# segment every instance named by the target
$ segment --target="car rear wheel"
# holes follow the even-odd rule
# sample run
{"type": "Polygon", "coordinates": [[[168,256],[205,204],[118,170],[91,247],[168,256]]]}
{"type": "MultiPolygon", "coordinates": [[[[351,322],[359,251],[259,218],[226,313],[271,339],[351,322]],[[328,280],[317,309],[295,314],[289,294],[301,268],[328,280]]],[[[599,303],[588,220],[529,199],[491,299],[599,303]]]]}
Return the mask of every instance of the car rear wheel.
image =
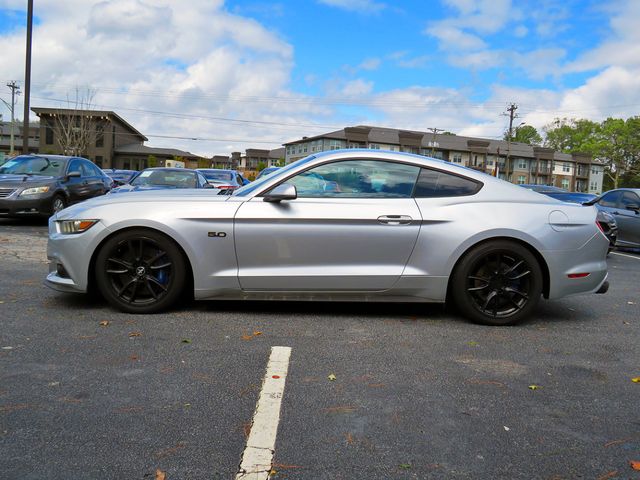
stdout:
{"type": "Polygon", "coordinates": [[[525,247],[515,242],[502,240],[488,242],[475,247],[466,254],[455,269],[450,287],[452,300],[461,313],[473,322],[489,325],[511,325],[521,322],[530,315],[539,302],[543,287],[543,276],[541,268],[535,256],[525,247]]]}
{"type": "Polygon", "coordinates": [[[130,313],[154,313],[168,309],[180,298],[185,284],[186,274],[185,262],[179,249],[172,240],[160,233],[148,230],[138,229],[122,232],[109,239],[101,248],[96,259],[95,271],[96,281],[99,291],[110,304],[119,310],[130,313]]]}
{"type": "Polygon", "coordinates": [[[52,204],[52,213],[54,214],[66,208],[66,201],[65,197],[59,194],[58,194],[53,197],[52,204]]]}

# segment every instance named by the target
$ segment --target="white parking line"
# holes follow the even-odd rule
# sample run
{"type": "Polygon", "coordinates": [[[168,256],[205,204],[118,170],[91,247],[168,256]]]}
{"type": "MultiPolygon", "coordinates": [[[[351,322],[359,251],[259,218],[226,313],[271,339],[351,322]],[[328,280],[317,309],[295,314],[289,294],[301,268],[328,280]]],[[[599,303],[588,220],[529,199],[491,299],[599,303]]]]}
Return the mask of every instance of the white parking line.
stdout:
{"type": "Polygon", "coordinates": [[[640,257],[626,254],[624,254],[616,252],[612,252],[611,254],[635,259],[638,260],[640,260],[640,257]]]}
{"type": "Polygon", "coordinates": [[[245,480],[252,479],[268,479],[272,464],[279,420],[281,403],[283,395],[291,351],[290,347],[273,346],[272,348],[260,395],[254,415],[251,429],[236,478],[245,480]]]}

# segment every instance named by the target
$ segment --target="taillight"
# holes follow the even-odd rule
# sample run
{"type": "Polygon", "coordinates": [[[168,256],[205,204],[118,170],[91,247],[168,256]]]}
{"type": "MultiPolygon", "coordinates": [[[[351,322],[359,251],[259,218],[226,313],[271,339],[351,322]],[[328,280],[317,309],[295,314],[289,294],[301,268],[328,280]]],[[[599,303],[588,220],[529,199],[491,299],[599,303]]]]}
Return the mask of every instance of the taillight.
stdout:
{"type": "Polygon", "coordinates": [[[597,221],[595,222],[597,226],[604,235],[605,233],[605,232],[601,224],[597,221]]]}

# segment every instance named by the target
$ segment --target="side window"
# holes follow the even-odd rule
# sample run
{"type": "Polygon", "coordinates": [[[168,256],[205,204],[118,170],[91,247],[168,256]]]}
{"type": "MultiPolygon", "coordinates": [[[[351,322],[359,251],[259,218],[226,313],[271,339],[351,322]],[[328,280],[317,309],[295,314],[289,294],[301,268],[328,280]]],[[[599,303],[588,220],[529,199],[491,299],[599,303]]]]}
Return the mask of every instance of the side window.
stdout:
{"type": "Polygon", "coordinates": [[[85,175],[81,164],[82,162],[78,159],[75,159],[71,160],[67,169],[67,173],[75,172],[76,171],[80,172],[83,176],[85,175]]]}
{"type": "Polygon", "coordinates": [[[416,187],[414,195],[417,198],[446,197],[463,196],[473,195],[479,191],[482,186],[482,183],[469,179],[448,173],[427,169],[422,169],[416,187]]]}
{"type": "Polygon", "coordinates": [[[629,205],[640,205],[640,198],[635,193],[631,192],[624,192],[622,198],[622,204],[621,206],[626,209],[629,205]]]}
{"type": "Polygon", "coordinates": [[[86,161],[82,161],[82,166],[84,170],[84,176],[92,176],[90,177],[102,176],[100,172],[97,169],[92,163],[86,161]]]}
{"type": "Polygon", "coordinates": [[[198,173],[197,176],[198,183],[199,185],[197,186],[204,188],[206,185],[208,183],[206,179],[202,174],[198,173]]]}
{"type": "Polygon", "coordinates": [[[598,203],[602,206],[605,207],[616,208],[622,192],[612,192],[607,194],[602,197],[598,203]]]}
{"type": "Polygon", "coordinates": [[[285,182],[296,186],[298,197],[377,198],[410,198],[418,176],[420,168],[416,166],[393,162],[374,160],[345,160],[322,165],[306,171],[290,179],[285,182]]]}

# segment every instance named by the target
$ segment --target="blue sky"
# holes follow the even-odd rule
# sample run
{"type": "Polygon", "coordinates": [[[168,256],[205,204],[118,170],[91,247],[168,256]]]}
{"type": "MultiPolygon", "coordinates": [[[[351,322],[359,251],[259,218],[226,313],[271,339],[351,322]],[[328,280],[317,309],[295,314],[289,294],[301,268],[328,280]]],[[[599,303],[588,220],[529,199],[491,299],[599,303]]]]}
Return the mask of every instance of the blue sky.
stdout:
{"type": "MultiPolygon", "coordinates": [[[[505,108],[511,102],[518,103],[520,119],[541,129],[556,117],[604,118],[637,115],[640,107],[640,0],[441,0],[392,2],[381,0],[318,0],[265,2],[257,0],[196,0],[186,3],[175,0],[36,0],[32,106],[65,106],[77,96],[90,96],[92,106],[114,110],[142,131],[153,135],[150,144],[175,146],[202,154],[217,154],[252,146],[275,147],[283,142],[358,123],[421,130],[435,126],[461,134],[499,138],[506,127],[505,108]]],[[[0,40],[6,53],[0,60],[1,81],[23,80],[24,29],[26,0],[0,0],[0,40]]],[[[7,100],[9,91],[0,90],[0,98],[7,100]]]]}

